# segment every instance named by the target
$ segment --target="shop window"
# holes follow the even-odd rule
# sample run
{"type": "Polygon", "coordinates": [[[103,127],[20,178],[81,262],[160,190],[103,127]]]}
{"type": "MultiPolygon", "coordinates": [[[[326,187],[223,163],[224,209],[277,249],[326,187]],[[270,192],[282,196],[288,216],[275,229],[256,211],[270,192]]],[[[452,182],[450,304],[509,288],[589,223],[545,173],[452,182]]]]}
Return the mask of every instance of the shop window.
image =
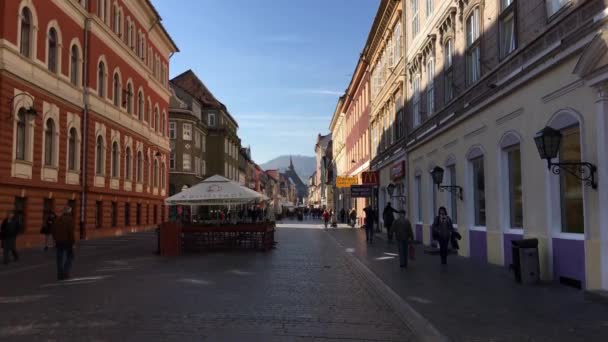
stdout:
{"type": "MultiPolygon", "coordinates": [[[[559,176],[560,186],[561,222],[561,231],[564,233],[573,233],[582,234],[585,232],[584,225],[583,192],[582,182],[574,176],[566,172],[562,172],[559,176]]],[[[559,155],[560,162],[581,162],[581,151],[580,140],[581,138],[579,126],[562,129],[562,138],[559,155]]]]}
{"type": "Polygon", "coordinates": [[[478,227],[486,227],[486,212],[485,189],[484,160],[483,156],[472,158],[470,161],[472,168],[473,197],[474,215],[474,224],[478,227]]]}

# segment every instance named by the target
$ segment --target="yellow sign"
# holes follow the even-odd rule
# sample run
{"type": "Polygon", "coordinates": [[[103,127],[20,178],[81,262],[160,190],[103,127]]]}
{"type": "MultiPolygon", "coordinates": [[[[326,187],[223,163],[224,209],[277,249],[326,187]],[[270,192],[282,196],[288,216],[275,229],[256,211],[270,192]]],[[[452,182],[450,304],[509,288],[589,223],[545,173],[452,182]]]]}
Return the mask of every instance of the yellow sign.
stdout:
{"type": "Polygon", "coordinates": [[[336,187],[339,188],[349,188],[353,185],[357,185],[358,183],[358,177],[354,176],[355,177],[350,177],[338,176],[336,180],[336,187]]]}

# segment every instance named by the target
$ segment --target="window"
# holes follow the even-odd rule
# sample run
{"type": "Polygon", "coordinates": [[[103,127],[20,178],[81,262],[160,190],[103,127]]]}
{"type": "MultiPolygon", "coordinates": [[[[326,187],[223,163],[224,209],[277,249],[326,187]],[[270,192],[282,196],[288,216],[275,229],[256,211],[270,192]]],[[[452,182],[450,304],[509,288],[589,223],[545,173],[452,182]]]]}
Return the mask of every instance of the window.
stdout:
{"type": "Polygon", "coordinates": [[[96,201],[95,212],[95,226],[97,229],[102,228],[103,214],[103,202],[101,201],[96,201]]]}
{"type": "Polygon", "coordinates": [[[160,183],[161,189],[165,189],[166,187],[166,166],[164,162],[162,164],[161,162],[160,177],[160,183]]]}
{"type": "Polygon", "coordinates": [[[45,145],[44,164],[46,166],[54,166],[54,154],[56,148],[54,138],[55,138],[56,130],[54,120],[50,119],[46,120],[45,133],[45,145]]]}
{"type": "Polygon", "coordinates": [[[183,154],[182,156],[182,160],[183,166],[182,164],[183,171],[190,171],[191,169],[191,158],[190,154],[183,154]]]}
{"type": "Polygon", "coordinates": [[[26,198],[24,197],[15,197],[14,210],[15,217],[18,223],[19,222],[23,228],[24,226],[25,228],[25,218],[26,198]]]}
{"type": "Polygon", "coordinates": [[[97,73],[98,79],[97,89],[99,97],[105,97],[106,74],[105,66],[104,62],[100,62],[98,66],[98,75],[97,73]]]}
{"type": "Polygon", "coordinates": [[[32,14],[28,7],[24,7],[21,12],[20,20],[21,20],[20,45],[20,54],[26,57],[31,57],[32,45],[33,36],[32,33],[32,14]]]}
{"type": "Polygon", "coordinates": [[[120,105],[120,96],[121,88],[120,81],[120,77],[118,73],[114,73],[113,82],[113,102],[115,106],[119,107],[120,105]]]}
{"type": "Polygon", "coordinates": [[[184,123],[182,126],[183,140],[187,141],[191,141],[192,139],[192,125],[188,123],[184,123]]]}
{"type": "Polygon", "coordinates": [[[118,142],[114,141],[112,145],[112,149],[111,153],[112,161],[111,159],[112,165],[112,170],[111,175],[114,179],[119,177],[119,149],[118,142]]]}
{"type": "Polygon", "coordinates": [[[144,121],[149,122],[147,123],[152,124],[151,118],[152,109],[152,105],[149,97],[148,100],[147,110],[145,113],[144,121]]]}
{"type": "Polygon", "coordinates": [[[499,28],[500,40],[500,57],[503,58],[507,56],[516,49],[516,45],[515,6],[515,0],[500,0],[501,6],[501,10],[499,22],[500,24],[499,28]]]}
{"type": "Polygon", "coordinates": [[[395,64],[400,60],[402,51],[402,43],[401,22],[399,22],[395,27],[393,38],[394,45],[394,49],[393,50],[394,56],[393,58],[395,62],[395,64]]]}
{"type": "Polygon", "coordinates": [[[26,112],[25,108],[20,108],[17,116],[16,131],[16,139],[15,137],[16,149],[15,147],[16,153],[15,158],[18,160],[23,160],[23,161],[27,160],[27,156],[26,151],[28,137],[27,136],[28,132],[26,120],[26,112]]]}
{"type": "Polygon", "coordinates": [[[164,111],[163,110],[161,118],[160,131],[161,135],[164,136],[166,135],[166,112],[164,111]]]}
{"type": "Polygon", "coordinates": [[[466,60],[467,82],[469,85],[479,80],[481,75],[480,52],[480,11],[478,6],[471,13],[467,19],[466,26],[466,60]]]}
{"type": "Polygon", "coordinates": [[[480,156],[470,160],[472,168],[473,193],[474,209],[474,220],[475,226],[481,227],[485,227],[486,223],[485,194],[484,164],[484,156],[480,156]]]}
{"type": "Polygon", "coordinates": [[[213,127],[215,127],[216,123],[216,114],[214,113],[209,113],[208,116],[208,126],[213,127]]]}
{"type": "Polygon", "coordinates": [[[170,161],[169,159],[170,165],[170,170],[175,170],[176,166],[175,155],[175,153],[170,153],[170,161]]]}
{"type": "MultiPolygon", "coordinates": [[[[395,110],[397,114],[396,127],[396,131],[397,139],[400,139],[403,135],[403,111],[402,98],[403,97],[399,96],[396,101],[395,104],[395,110]]],[[[365,141],[367,144],[367,139],[365,141]]]]}
{"type": "Polygon", "coordinates": [[[154,178],[153,182],[154,188],[158,188],[159,182],[159,167],[158,160],[155,160],[154,163],[154,178]]]}
{"type": "Polygon", "coordinates": [[[418,4],[418,0],[410,0],[411,2],[412,22],[412,37],[416,37],[419,31],[419,25],[418,4]]]}
{"type": "Polygon", "coordinates": [[[521,165],[521,156],[520,145],[519,144],[508,147],[505,151],[507,159],[508,174],[509,216],[509,228],[518,229],[523,228],[523,195],[522,188],[521,165]]]}
{"type": "Polygon", "coordinates": [[[138,151],[137,156],[137,182],[141,184],[143,181],[143,174],[144,170],[143,165],[143,155],[141,151],[138,151]]]}
{"type": "Polygon", "coordinates": [[[130,114],[134,113],[133,112],[133,95],[134,95],[133,91],[133,87],[131,83],[129,81],[127,84],[127,89],[125,94],[126,98],[125,102],[127,111],[130,114]]]}
{"type": "Polygon", "coordinates": [[[58,37],[55,28],[50,28],[48,35],[48,44],[47,48],[48,58],[48,63],[47,67],[50,72],[57,73],[58,69],[58,37]]]}
{"type": "Polygon", "coordinates": [[[453,40],[449,38],[446,42],[444,46],[444,91],[445,103],[451,101],[454,95],[453,86],[454,79],[453,78],[453,52],[454,54],[453,45],[453,40]]]}
{"type": "Polygon", "coordinates": [[[144,102],[144,96],[142,91],[139,91],[138,96],[138,120],[142,121],[144,118],[145,103],[144,102]]]}
{"type": "Polygon", "coordinates": [[[97,3],[97,14],[99,18],[103,21],[107,20],[106,19],[106,0],[98,0],[97,3]]]}
{"type": "Polygon", "coordinates": [[[420,101],[420,76],[419,74],[414,77],[413,88],[413,126],[416,127],[420,125],[421,124],[420,101]]]}
{"type": "Polygon", "coordinates": [[[201,146],[201,142],[200,135],[198,131],[195,131],[194,134],[195,147],[200,148],[201,146]]]}
{"type": "Polygon", "coordinates": [[[105,157],[104,144],[103,138],[100,134],[97,138],[96,143],[96,175],[103,175],[104,173],[104,161],[105,157]]]}
{"type": "Polygon", "coordinates": [[[112,227],[116,227],[117,225],[117,202],[114,202],[114,200],[111,204],[111,210],[112,208],[111,215],[111,219],[112,227]]]}
{"type": "Polygon", "coordinates": [[[429,116],[433,114],[435,110],[435,94],[434,89],[435,67],[434,60],[432,59],[427,62],[427,112],[429,116]]]}
{"type": "Polygon", "coordinates": [[[77,46],[73,45],[71,49],[70,68],[70,80],[73,85],[78,86],[79,72],[79,51],[77,46]]]}
{"type": "Polygon", "coordinates": [[[563,7],[571,1],[572,0],[546,0],[547,12],[547,17],[551,17],[555,14],[563,7]]]}
{"type": "Polygon", "coordinates": [[[416,210],[416,219],[418,223],[422,222],[423,213],[422,215],[422,206],[421,202],[422,198],[422,187],[421,176],[419,175],[415,177],[415,186],[416,196],[415,200],[416,210]]]}
{"type": "Polygon", "coordinates": [[[77,133],[76,128],[72,127],[69,132],[68,143],[68,170],[72,171],[76,171],[77,166],[76,162],[77,160],[77,133]]]}
{"type": "Polygon", "coordinates": [[[126,173],[125,177],[128,181],[132,180],[132,157],[131,148],[127,146],[125,154],[125,173],[126,173]]]}
{"type": "Polygon", "coordinates": [[[200,167],[201,167],[200,163],[200,159],[199,157],[195,157],[195,173],[197,176],[200,175],[200,167]]]}
{"type": "Polygon", "coordinates": [[[118,8],[115,4],[113,7],[113,29],[116,34],[119,34],[119,13],[118,8]]]}
{"type": "Polygon", "coordinates": [[[157,132],[159,131],[160,121],[159,112],[158,108],[155,108],[154,111],[154,128],[157,132]]]}
{"type": "MultiPolygon", "coordinates": [[[[559,177],[560,183],[561,224],[561,231],[564,233],[573,233],[584,234],[583,189],[581,181],[574,176],[566,172],[562,172],[559,177]]],[[[560,161],[567,162],[581,162],[580,135],[580,131],[578,126],[567,128],[562,130],[563,137],[560,148],[559,157],[560,161]]]]}
{"type": "Polygon", "coordinates": [[[130,203],[125,203],[125,213],[124,211],[125,219],[125,226],[130,226],[130,203]]]}
{"type": "MultiPolygon", "coordinates": [[[[448,191],[447,194],[449,197],[450,215],[454,224],[457,224],[458,220],[457,209],[458,197],[448,191]]],[[[451,165],[447,166],[448,176],[450,181],[449,186],[457,186],[456,173],[456,169],[454,164],[451,165]]]]}
{"type": "Polygon", "coordinates": [[[169,135],[170,139],[176,139],[176,123],[172,121],[170,121],[169,124],[169,135]]]}
{"type": "Polygon", "coordinates": [[[432,13],[433,11],[433,0],[426,0],[426,14],[428,18],[432,13]]]}

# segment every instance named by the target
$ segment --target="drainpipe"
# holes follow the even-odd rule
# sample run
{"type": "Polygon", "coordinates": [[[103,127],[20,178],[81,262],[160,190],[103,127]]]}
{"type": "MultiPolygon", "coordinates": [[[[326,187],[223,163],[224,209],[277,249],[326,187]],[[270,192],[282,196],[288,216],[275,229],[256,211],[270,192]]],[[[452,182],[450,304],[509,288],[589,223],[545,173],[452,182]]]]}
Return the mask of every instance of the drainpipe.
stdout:
{"type": "Polygon", "coordinates": [[[81,123],[82,146],[81,151],[81,181],[82,185],[80,207],[80,239],[86,239],[86,209],[87,201],[86,196],[88,169],[88,155],[87,151],[88,147],[88,118],[89,96],[88,88],[89,70],[89,36],[91,19],[87,17],[84,24],[84,35],[83,58],[83,113],[81,123]]]}

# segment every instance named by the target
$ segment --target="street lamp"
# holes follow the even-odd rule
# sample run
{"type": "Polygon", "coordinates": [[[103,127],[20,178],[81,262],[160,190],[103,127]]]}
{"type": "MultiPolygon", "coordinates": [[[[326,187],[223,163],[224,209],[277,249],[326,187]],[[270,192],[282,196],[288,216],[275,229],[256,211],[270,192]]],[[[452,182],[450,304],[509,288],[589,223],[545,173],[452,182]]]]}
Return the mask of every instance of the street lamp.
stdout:
{"type": "Polygon", "coordinates": [[[32,105],[28,108],[25,109],[25,114],[35,116],[39,115],[38,114],[33,105],[34,100],[33,96],[27,93],[23,92],[22,92],[15,95],[11,98],[11,106],[14,113],[15,109],[15,99],[20,96],[25,96],[30,98],[32,102],[32,105]]]}
{"type": "Polygon", "coordinates": [[[597,190],[597,183],[595,179],[595,175],[597,170],[596,166],[587,162],[568,161],[553,163],[551,160],[558,157],[562,138],[562,135],[560,131],[547,126],[537,133],[534,138],[541,159],[547,160],[547,167],[554,175],[560,175],[562,170],[574,176],[578,179],[584,182],[585,185],[597,190]]]}
{"type": "Polygon", "coordinates": [[[462,187],[453,185],[447,186],[441,185],[444,175],[444,169],[438,166],[437,166],[431,171],[431,175],[433,179],[434,184],[436,184],[438,188],[441,192],[446,191],[450,192],[453,196],[457,196],[462,202],[463,198],[463,191],[462,187]]]}

